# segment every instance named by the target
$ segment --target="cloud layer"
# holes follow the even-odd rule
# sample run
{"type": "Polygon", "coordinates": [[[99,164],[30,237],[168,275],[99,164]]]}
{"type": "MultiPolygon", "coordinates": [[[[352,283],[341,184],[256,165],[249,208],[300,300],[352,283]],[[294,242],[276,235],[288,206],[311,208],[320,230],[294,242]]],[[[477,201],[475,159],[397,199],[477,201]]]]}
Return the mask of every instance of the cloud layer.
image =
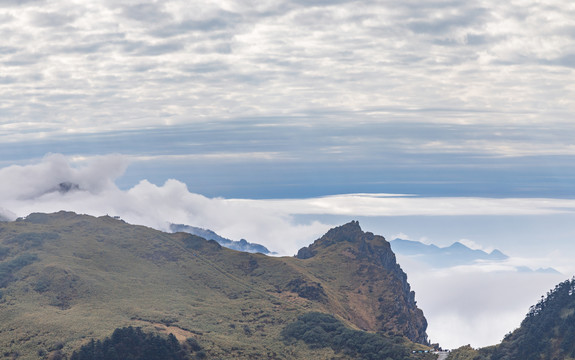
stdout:
{"type": "Polygon", "coordinates": [[[144,225],[167,231],[170,223],[188,224],[211,229],[235,239],[245,238],[251,241],[260,241],[269,245],[285,254],[296,251],[298,247],[304,246],[327,229],[326,225],[313,222],[307,225],[299,225],[291,223],[289,213],[251,204],[238,204],[225,199],[217,198],[212,199],[189,192],[185,184],[176,180],[169,180],[160,187],[144,180],[128,190],[120,190],[113,181],[124,172],[126,164],[125,158],[114,156],[94,158],[81,165],[73,166],[61,154],[48,155],[41,163],[24,166],[12,166],[0,169],[0,183],[11,184],[0,191],[0,203],[8,217],[25,216],[32,212],[55,212],[61,210],[66,210],[95,215],[108,215],[120,216],[130,223],[144,225]]]}
{"type": "Polygon", "coordinates": [[[0,152],[3,165],[36,161],[49,151],[85,157],[109,153],[125,154],[135,160],[121,185],[128,189],[144,178],[158,185],[173,177],[185,182],[193,191],[211,196],[262,198],[308,197],[357,192],[413,193],[433,196],[574,197],[572,184],[575,179],[572,115],[575,111],[573,76],[575,61],[575,9],[563,0],[511,1],[482,0],[471,3],[461,0],[403,1],[373,0],[349,1],[304,1],[292,0],[248,1],[114,1],[103,0],[86,3],[68,0],[48,1],[0,1],[0,152]],[[204,176],[183,169],[195,168],[204,176]]]}
{"type": "Polygon", "coordinates": [[[471,3],[464,1],[310,1],[284,0],[257,2],[249,1],[143,1],[115,2],[103,0],[88,4],[66,0],[50,1],[3,1],[0,5],[0,31],[3,41],[0,51],[0,93],[2,97],[0,137],[13,141],[19,138],[11,129],[18,127],[20,136],[40,138],[52,134],[88,133],[222,119],[286,115],[292,116],[320,114],[338,122],[361,116],[364,121],[409,120],[416,112],[418,121],[463,124],[520,124],[568,122],[574,109],[572,78],[575,61],[575,8],[561,0],[500,2],[487,0],[471,3]]]}
{"type": "Polygon", "coordinates": [[[456,216],[495,216],[572,215],[575,211],[575,200],[535,198],[442,198],[387,194],[353,194],[301,199],[265,200],[210,198],[190,191],[185,183],[172,179],[159,186],[144,179],[130,189],[122,190],[115,183],[123,175],[129,162],[128,158],[118,155],[103,156],[86,159],[71,159],[59,154],[48,155],[40,162],[26,166],[15,165],[0,169],[0,182],[8,185],[0,189],[0,199],[2,207],[19,216],[25,216],[31,212],[51,212],[66,210],[98,215],[117,215],[132,223],[150,226],[167,231],[169,223],[180,223],[208,228],[231,238],[245,238],[255,242],[260,242],[284,254],[293,253],[320,235],[332,225],[333,221],[324,224],[313,220],[325,216],[342,217],[402,217],[425,216],[443,217],[456,216]],[[309,219],[302,223],[297,221],[296,217],[309,219]]]}
{"type": "Polygon", "coordinates": [[[404,259],[400,258],[403,267],[408,273],[410,283],[415,290],[418,304],[424,311],[429,324],[428,333],[431,341],[438,341],[445,348],[455,348],[468,344],[474,347],[481,347],[497,344],[503,339],[504,335],[518,327],[532,305],[536,304],[544,294],[565,279],[565,275],[549,274],[541,274],[501,271],[497,272],[485,272],[472,268],[464,269],[452,268],[445,271],[440,271],[426,268],[417,270],[409,265],[404,259]]]}

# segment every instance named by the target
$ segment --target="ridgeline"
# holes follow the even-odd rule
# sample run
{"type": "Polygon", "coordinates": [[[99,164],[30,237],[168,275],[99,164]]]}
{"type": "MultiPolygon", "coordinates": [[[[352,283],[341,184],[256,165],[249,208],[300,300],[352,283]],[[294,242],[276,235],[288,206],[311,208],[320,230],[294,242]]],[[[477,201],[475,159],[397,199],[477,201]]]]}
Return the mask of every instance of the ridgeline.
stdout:
{"type": "MultiPolygon", "coordinates": [[[[427,348],[426,322],[422,312],[417,306],[406,276],[397,263],[388,243],[383,237],[363,232],[356,221],[333,229],[294,257],[274,257],[231,250],[192,234],[182,233],[169,234],[141,226],[135,226],[107,216],[99,218],[67,212],[53,214],[32,214],[15,222],[0,222],[0,344],[5,358],[38,359],[61,359],[94,353],[119,329],[137,329],[126,333],[148,339],[164,338],[175,352],[188,358],[281,359],[371,359],[383,354],[392,359],[412,359],[411,350],[427,348]],[[319,320],[297,338],[288,330],[305,320],[305,315],[319,320]],[[317,332],[331,339],[338,335],[350,341],[318,343],[313,340],[317,332]],[[181,343],[181,348],[174,345],[174,337],[181,343]]],[[[114,343],[110,351],[116,351],[125,345],[114,343]]]]}

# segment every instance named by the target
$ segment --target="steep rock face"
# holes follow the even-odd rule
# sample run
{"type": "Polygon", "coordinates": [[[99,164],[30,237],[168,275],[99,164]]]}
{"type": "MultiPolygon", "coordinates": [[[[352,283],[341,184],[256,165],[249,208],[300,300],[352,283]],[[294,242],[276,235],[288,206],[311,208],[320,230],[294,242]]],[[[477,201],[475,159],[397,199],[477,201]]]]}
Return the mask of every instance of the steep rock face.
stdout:
{"type": "Polygon", "coordinates": [[[341,282],[346,284],[339,289],[344,295],[339,301],[348,319],[359,327],[366,330],[401,334],[416,342],[427,343],[426,331],[427,323],[421,310],[416,307],[415,295],[407,281],[407,276],[397,262],[389,243],[383,237],[367,232],[363,232],[357,221],[352,222],[330,230],[322,237],[309,246],[299,250],[296,258],[310,263],[308,267],[317,268],[319,276],[325,275],[320,272],[328,272],[329,267],[326,263],[327,259],[336,259],[334,265],[339,268],[331,283],[341,282]]]}

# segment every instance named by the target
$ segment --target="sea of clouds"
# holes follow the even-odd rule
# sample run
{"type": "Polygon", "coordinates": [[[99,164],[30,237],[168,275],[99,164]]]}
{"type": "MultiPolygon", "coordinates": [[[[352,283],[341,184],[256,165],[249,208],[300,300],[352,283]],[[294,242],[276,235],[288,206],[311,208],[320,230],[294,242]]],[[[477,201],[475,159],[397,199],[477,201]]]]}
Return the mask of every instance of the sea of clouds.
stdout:
{"type": "Polygon", "coordinates": [[[129,223],[144,225],[167,231],[170,223],[178,223],[207,228],[233,239],[245,238],[251,241],[261,243],[282,254],[292,254],[318,237],[337,223],[314,220],[322,215],[333,215],[350,217],[423,216],[502,215],[545,215],[574,211],[575,200],[516,198],[505,199],[487,198],[445,198],[387,194],[349,194],[303,199],[273,199],[265,200],[210,198],[190,191],[186,183],[173,179],[167,180],[164,184],[156,185],[144,179],[129,189],[120,189],[115,182],[126,170],[129,165],[128,158],[120,155],[97,156],[85,159],[69,157],[58,154],[48,154],[39,162],[27,165],[14,165],[0,169],[0,183],[5,184],[0,190],[0,207],[4,216],[9,219],[25,216],[32,212],[54,212],[65,210],[94,215],[108,215],[119,216],[129,223]],[[295,215],[302,215],[311,220],[303,222],[294,220],[295,215]]]}

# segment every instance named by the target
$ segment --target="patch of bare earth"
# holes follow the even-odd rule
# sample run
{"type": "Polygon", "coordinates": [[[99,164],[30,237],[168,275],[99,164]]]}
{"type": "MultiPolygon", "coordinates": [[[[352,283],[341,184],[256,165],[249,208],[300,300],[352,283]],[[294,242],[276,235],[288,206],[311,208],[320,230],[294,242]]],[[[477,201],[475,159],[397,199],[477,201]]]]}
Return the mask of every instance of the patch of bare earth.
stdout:
{"type": "Polygon", "coordinates": [[[189,338],[193,337],[196,335],[189,331],[183,329],[176,326],[168,326],[164,324],[160,323],[149,322],[141,320],[137,322],[143,323],[147,325],[152,325],[159,333],[166,334],[173,334],[178,341],[182,342],[189,338]]]}

